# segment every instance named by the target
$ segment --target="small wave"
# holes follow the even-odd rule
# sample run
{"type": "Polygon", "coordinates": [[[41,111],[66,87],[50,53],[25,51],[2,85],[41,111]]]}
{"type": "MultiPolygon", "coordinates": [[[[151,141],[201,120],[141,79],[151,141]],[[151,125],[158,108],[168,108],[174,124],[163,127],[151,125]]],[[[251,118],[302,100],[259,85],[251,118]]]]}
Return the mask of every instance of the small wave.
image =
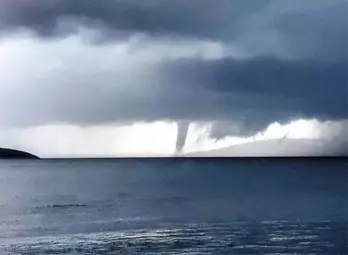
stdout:
{"type": "Polygon", "coordinates": [[[275,236],[270,238],[270,241],[277,242],[287,241],[292,240],[310,240],[317,239],[320,237],[317,235],[306,235],[304,236],[275,236]]]}
{"type": "Polygon", "coordinates": [[[63,209],[80,208],[84,208],[88,206],[84,204],[51,204],[53,205],[36,206],[34,209],[34,211],[38,211],[50,209],[63,209]]]}

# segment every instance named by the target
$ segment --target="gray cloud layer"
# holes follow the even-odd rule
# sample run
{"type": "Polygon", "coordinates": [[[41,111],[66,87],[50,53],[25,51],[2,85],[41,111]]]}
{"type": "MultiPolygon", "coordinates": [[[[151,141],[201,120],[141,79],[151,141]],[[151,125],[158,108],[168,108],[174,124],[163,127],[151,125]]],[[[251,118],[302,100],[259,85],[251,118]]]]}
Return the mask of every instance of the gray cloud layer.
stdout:
{"type": "Polygon", "coordinates": [[[291,1],[285,0],[220,0],[216,1],[206,0],[150,0],[146,1],[128,0],[106,0],[102,1],[86,0],[53,0],[49,1],[31,0],[3,0],[0,4],[0,26],[6,31],[17,28],[30,28],[42,35],[51,36],[75,32],[71,24],[82,24],[99,27],[104,33],[105,38],[115,35],[120,35],[120,31],[124,33],[143,32],[154,35],[172,35],[203,38],[244,44],[247,50],[257,53],[280,53],[284,55],[291,55],[311,57],[323,56],[329,58],[345,58],[347,42],[347,0],[295,0],[291,1]],[[61,25],[69,20],[70,25],[61,25]]]}
{"type": "MultiPolygon", "coordinates": [[[[163,60],[159,66],[146,67],[149,74],[138,74],[137,82],[150,82],[156,89],[150,91],[128,86],[135,81],[120,79],[116,83],[125,85],[123,90],[112,89],[105,93],[99,88],[108,82],[97,72],[88,74],[88,83],[81,87],[81,80],[64,77],[57,81],[55,86],[44,84],[33,87],[35,95],[25,94],[16,103],[16,109],[25,108],[27,112],[17,123],[43,123],[49,121],[63,121],[82,124],[91,124],[117,120],[126,121],[166,119],[218,120],[223,121],[235,120],[242,124],[244,133],[250,133],[263,128],[272,121],[286,120],[297,117],[313,117],[321,119],[347,119],[347,0],[234,0],[189,0],[154,0],[150,1],[124,0],[110,0],[98,1],[78,0],[24,1],[2,0],[0,4],[0,25],[3,35],[21,27],[32,30],[45,39],[75,32],[74,26],[80,25],[99,29],[102,40],[124,40],[119,36],[140,32],[148,34],[150,43],[159,36],[214,41],[226,46],[227,55],[216,60],[193,57],[176,60],[163,60]],[[233,55],[235,50],[241,57],[233,55]]],[[[237,133],[242,132],[239,127],[237,133]]]]}
{"type": "Polygon", "coordinates": [[[228,28],[232,28],[232,32],[238,25],[238,17],[255,11],[266,6],[268,1],[249,1],[248,5],[245,1],[240,1],[220,0],[218,4],[209,0],[194,0],[190,1],[178,0],[173,1],[163,0],[138,1],[136,0],[107,0],[103,1],[83,0],[74,0],[76,1],[62,0],[45,1],[33,0],[27,1],[23,0],[15,1],[6,0],[1,3],[1,14],[3,26],[12,27],[29,27],[34,29],[43,34],[52,33],[60,21],[64,19],[80,19],[80,21],[89,22],[95,21],[101,25],[114,29],[128,31],[144,31],[149,33],[160,34],[166,33],[177,34],[184,34],[208,37],[224,36],[229,33],[228,28]]]}
{"type": "MultiPolygon", "coordinates": [[[[347,115],[347,63],[332,64],[307,61],[283,61],[272,58],[258,58],[242,61],[228,59],[204,61],[189,60],[167,63],[157,68],[152,77],[138,77],[134,84],[127,79],[123,80],[121,75],[102,78],[103,74],[90,74],[87,81],[76,82],[74,78],[68,79],[60,84],[52,79],[49,87],[45,82],[38,86],[33,86],[33,91],[28,90],[19,96],[17,90],[13,92],[17,100],[11,102],[14,109],[25,109],[26,114],[14,113],[13,118],[22,120],[24,124],[58,121],[91,125],[115,120],[130,121],[149,121],[161,119],[186,120],[224,121],[233,120],[244,126],[243,132],[251,133],[264,128],[270,123],[276,121],[287,121],[294,118],[315,118],[325,120],[345,119],[347,115]],[[136,83],[147,79],[151,80],[151,87],[136,83]],[[116,79],[118,87],[107,79],[116,79]]],[[[154,72],[150,67],[148,73],[154,72]]]]}

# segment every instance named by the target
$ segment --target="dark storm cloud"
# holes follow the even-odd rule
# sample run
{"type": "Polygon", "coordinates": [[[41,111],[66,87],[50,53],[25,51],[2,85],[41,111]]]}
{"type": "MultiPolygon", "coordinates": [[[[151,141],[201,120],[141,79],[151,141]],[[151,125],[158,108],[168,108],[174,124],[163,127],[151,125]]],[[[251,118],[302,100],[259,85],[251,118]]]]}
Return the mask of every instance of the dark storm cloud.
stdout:
{"type": "Polygon", "coordinates": [[[295,45],[294,53],[304,54],[315,41],[314,52],[321,54],[320,50],[329,50],[319,46],[327,43],[327,38],[337,37],[340,33],[346,34],[347,0],[318,1],[308,0],[304,1],[300,0],[219,0],[215,1],[207,0],[148,0],[144,1],[132,0],[105,0],[101,1],[89,0],[52,0],[48,1],[36,0],[2,0],[0,4],[0,24],[3,30],[9,30],[22,27],[32,29],[42,35],[52,36],[76,31],[70,27],[59,26],[60,23],[69,20],[76,24],[96,27],[110,36],[120,34],[114,31],[133,32],[143,32],[157,35],[170,34],[193,37],[209,38],[214,40],[231,41],[241,37],[241,43],[245,43],[251,47],[266,47],[262,50],[270,50],[264,43],[268,44],[273,40],[280,40],[274,37],[280,36],[281,43],[291,48],[295,45]],[[299,49],[295,46],[299,44],[299,49]]]}
{"type": "Polygon", "coordinates": [[[96,29],[100,34],[97,41],[102,42],[117,38],[122,39],[137,32],[141,32],[153,36],[171,36],[207,39],[224,43],[252,56],[270,54],[288,58],[322,58],[332,60],[345,59],[347,55],[347,0],[341,0],[256,0],[219,0],[215,1],[207,0],[148,0],[144,1],[132,0],[105,0],[101,1],[89,0],[52,0],[48,1],[36,0],[2,0],[0,4],[0,33],[5,34],[13,29],[22,28],[30,29],[40,35],[48,37],[65,35],[77,32],[80,26],[96,29]]]}
{"type": "Polygon", "coordinates": [[[338,4],[314,11],[310,14],[306,13],[301,13],[282,15],[275,24],[276,29],[281,32],[283,38],[282,42],[289,53],[299,56],[306,56],[309,52],[311,57],[321,56],[328,60],[347,60],[347,49],[348,11],[347,1],[343,1],[342,4],[338,4]]]}
{"type": "Polygon", "coordinates": [[[25,109],[27,114],[13,114],[13,118],[21,118],[22,124],[55,122],[67,122],[88,125],[118,121],[131,122],[135,121],[174,120],[209,121],[234,121],[237,126],[228,130],[223,130],[216,127],[213,136],[222,137],[226,134],[244,135],[254,133],[265,128],[270,123],[277,121],[281,122],[301,118],[316,118],[322,120],[347,119],[347,62],[333,64],[313,61],[286,61],[275,58],[255,58],[248,60],[240,61],[228,59],[204,61],[190,60],[167,63],[156,69],[155,78],[151,82],[154,87],[138,87],[134,90],[131,83],[124,82],[117,80],[122,89],[115,89],[105,92],[101,79],[94,78],[100,82],[84,83],[82,88],[80,83],[68,82],[51,87],[44,84],[36,90],[40,92],[28,99],[29,92],[17,98],[15,109],[25,109]]]}
{"type": "Polygon", "coordinates": [[[16,109],[25,109],[29,112],[25,116],[18,113],[12,116],[21,116],[19,123],[43,123],[49,121],[65,121],[85,125],[116,121],[149,121],[161,119],[223,121],[235,121],[238,125],[228,131],[215,127],[216,136],[223,136],[224,132],[250,133],[263,128],[272,122],[304,117],[324,119],[343,119],[347,117],[347,0],[216,0],[150,0],[146,1],[132,0],[53,0],[49,1],[29,0],[1,0],[0,5],[0,24],[3,33],[18,28],[31,29],[47,37],[77,32],[73,27],[78,24],[88,27],[97,28],[105,38],[138,32],[144,32],[155,43],[158,36],[209,40],[223,44],[227,52],[224,59],[214,60],[204,60],[192,57],[185,60],[163,60],[163,64],[148,72],[155,75],[149,80],[139,78],[137,82],[121,80],[118,76],[105,77],[90,70],[86,72],[89,80],[80,82],[78,74],[71,80],[66,76],[57,78],[52,84],[35,85],[35,96],[24,95],[22,100],[18,99],[16,109]],[[106,84],[116,83],[123,90],[110,90],[107,94],[100,90],[106,84]],[[156,89],[131,90],[133,83],[144,83],[144,87],[156,84],[156,89]],[[230,54],[234,49],[241,57],[237,59],[230,54]]]}
{"type": "Polygon", "coordinates": [[[177,82],[175,88],[190,91],[194,95],[183,108],[181,112],[190,112],[190,108],[199,116],[198,109],[205,111],[204,116],[209,119],[214,117],[224,121],[230,117],[248,126],[250,120],[259,125],[264,126],[273,121],[299,117],[325,119],[342,119],[347,118],[347,61],[336,63],[329,63],[313,61],[286,61],[274,58],[263,57],[242,61],[238,61],[229,59],[212,61],[183,61],[179,63],[171,63],[171,67],[162,67],[168,71],[167,77],[181,77],[181,82],[177,82]],[[209,95],[210,96],[199,102],[199,96],[209,95]],[[197,107],[188,104],[191,99],[192,104],[197,103],[201,105],[197,107]]]}
{"type": "Polygon", "coordinates": [[[149,0],[145,1],[131,0],[105,0],[101,1],[87,0],[53,0],[49,1],[33,0],[3,0],[0,5],[0,9],[1,16],[0,20],[4,28],[28,27],[35,30],[42,34],[53,33],[59,21],[66,19],[74,19],[80,22],[96,22],[100,25],[115,29],[129,31],[141,31],[152,34],[161,34],[166,33],[173,34],[191,34],[197,36],[210,37],[231,36],[238,20],[238,16],[246,15],[266,6],[268,1],[240,1],[220,0],[217,5],[215,1],[205,0],[149,0]]]}

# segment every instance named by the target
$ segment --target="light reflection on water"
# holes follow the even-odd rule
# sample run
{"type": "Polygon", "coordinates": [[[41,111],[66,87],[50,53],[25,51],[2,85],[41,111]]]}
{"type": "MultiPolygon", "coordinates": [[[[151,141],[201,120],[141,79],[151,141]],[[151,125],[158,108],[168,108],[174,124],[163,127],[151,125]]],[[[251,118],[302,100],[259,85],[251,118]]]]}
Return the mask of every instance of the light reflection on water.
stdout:
{"type": "Polygon", "coordinates": [[[83,234],[77,234],[23,238],[8,238],[0,241],[0,251],[10,254],[111,254],[346,254],[347,250],[346,238],[347,234],[344,221],[340,223],[328,222],[313,222],[304,224],[303,222],[279,222],[273,221],[268,223],[247,222],[231,224],[226,223],[194,224],[176,225],[171,228],[141,229],[83,234]]]}

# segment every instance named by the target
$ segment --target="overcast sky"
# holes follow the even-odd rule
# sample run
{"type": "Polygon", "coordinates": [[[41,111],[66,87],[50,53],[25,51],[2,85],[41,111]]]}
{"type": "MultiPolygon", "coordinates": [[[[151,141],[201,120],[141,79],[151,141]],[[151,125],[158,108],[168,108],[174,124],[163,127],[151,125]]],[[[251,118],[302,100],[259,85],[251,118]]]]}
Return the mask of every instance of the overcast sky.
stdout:
{"type": "Polygon", "coordinates": [[[249,141],[277,125],[283,130],[267,137],[291,139],[317,139],[331,153],[332,144],[339,144],[340,153],[347,153],[347,147],[340,145],[348,143],[347,124],[347,0],[145,0],[73,0],[1,0],[0,6],[0,146],[29,150],[42,156],[141,155],[172,155],[176,152],[210,150],[249,141]],[[293,123],[292,136],[284,133],[293,123]],[[303,135],[303,129],[312,130],[303,135]]]}

